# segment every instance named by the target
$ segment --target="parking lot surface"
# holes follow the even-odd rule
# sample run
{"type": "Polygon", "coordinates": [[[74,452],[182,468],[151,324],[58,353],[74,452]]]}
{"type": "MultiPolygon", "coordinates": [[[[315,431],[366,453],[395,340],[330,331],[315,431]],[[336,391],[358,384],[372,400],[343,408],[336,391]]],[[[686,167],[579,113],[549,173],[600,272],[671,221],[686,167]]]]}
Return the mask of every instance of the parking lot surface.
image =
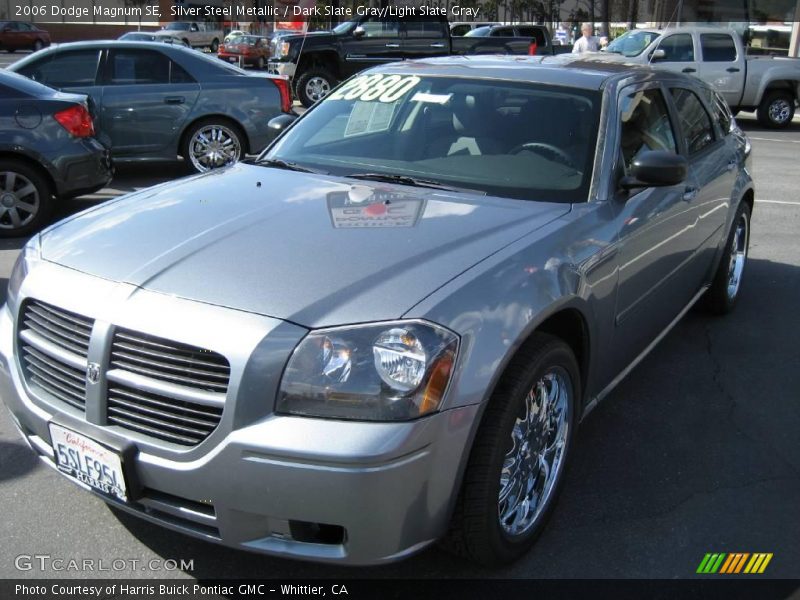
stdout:
{"type": "MultiPolygon", "coordinates": [[[[800,167],[800,121],[786,131],[761,130],[751,114],[738,119],[753,141],[756,199],[749,260],[738,308],[727,318],[710,318],[693,310],[582,424],[563,493],[550,522],[533,551],[511,566],[494,570],[480,570],[434,548],[399,564],[359,569],[311,564],[244,553],[198,541],[124,515],[115,516],[101,501],[72,485],[39,462],[16,434],[6,410],[0,408],[0,540],[0,577],[264,577],[287,578],[312,577],[523,577],[692,577],[706,552],[769,552],[775,554],[764,576],[800,578],[800,443],[800,353],[796,347],[800,331],[800,167]],[[99,572],[17,569],[19,555],[47,555],[65,559],[138,561],[135,569],[99,572]],[[193,560],[192,569],[152,572],[146,565],[153,559],[193,560]]],[[[123,193],[186,175],[184,167],[160,166],[121,167],[111,185],[97,194],[62,204],[57,212],[61,217],[123,193]]],[[[4,240],[0,242],[0,286],[3,296],[10,271],[23,240],[4,240]]],[[[2,66],[10,55],[0,55],[2,66]]]]}

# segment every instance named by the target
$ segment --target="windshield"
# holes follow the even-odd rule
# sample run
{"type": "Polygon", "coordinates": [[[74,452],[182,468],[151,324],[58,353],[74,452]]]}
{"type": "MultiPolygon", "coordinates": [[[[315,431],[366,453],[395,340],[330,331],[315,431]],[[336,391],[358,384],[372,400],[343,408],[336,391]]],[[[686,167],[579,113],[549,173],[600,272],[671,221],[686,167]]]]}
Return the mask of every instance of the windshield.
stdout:
{"type": "Polygon", "coordinates": [[[303,168],[344,176],[368,174],[415,178],[492,195],[521,199],[575,202],[587,200],[598,124],[600,92],[556,86],[494,80],[376,74],[364,74],[349,80],[328,96],[260,158],[277,159],[303,168]]]}
{"type": "Polygon", "coordinates": [[[336,26],[332,31],[338,35],[344,34],[349,32],[351,28],[353,28],[355,24],[355,21],[345,21],[336,26]]]}
{"type": "Polygon", "coordinates": [[[625,33],[613,41],[607,46],[606,51],[608,52],[621,54],[627,57],[639,56],[660,34],[658,32],[646,31],[630,31],[625,33]]]}
{"type": "Polygon", "coordinates": [[[182,22],[173,22],[168,24],[164,28],[165,30],[178,31],[190,31],[190,23],[182,22]]]}
{"type": "Polygon", "coordinates": [[[464,37],[486,37],[490,35],[491,31],[491,26],[486,26],[482,27],[478,27],[466,33],[464,37]]]}

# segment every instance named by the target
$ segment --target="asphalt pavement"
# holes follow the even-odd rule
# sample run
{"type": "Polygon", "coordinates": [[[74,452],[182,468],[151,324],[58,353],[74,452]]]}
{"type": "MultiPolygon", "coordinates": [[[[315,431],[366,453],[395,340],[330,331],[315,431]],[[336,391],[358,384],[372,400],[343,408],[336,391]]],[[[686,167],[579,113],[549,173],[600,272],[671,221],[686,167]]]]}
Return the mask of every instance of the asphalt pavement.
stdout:
{"type": "MultiPolygon", "coordinates": [[[[714,319],[693,310],[582,424],[562,495],[551,521],[533,550],[516,564],[500,569],[480,569],[433,548],[399,564],[367,568],[346,568],[278,559],[227,549],[165,530],[127,515],[116,516],[101,502],[42,465],[19,439],[4,408],[0,410],[0,577],[88,577],[93,573],[34,568],[19,571],[17,557],[39,555],[69,559],[138,561],[136,568],[93,574],[105,577],[248,578],[354,577],[667,578],[691,577],[706,552],[769,552],[775,554],[764,576],[800,579],[800,349],[800,312],[800,121],[786,131],[762,131],[751,114],[738,117],[753,141],[756,199],[750,251],[740,302],[732,315],[714,319]],[[192,568],[155,572],[142,567],[153,559],[193,560],[192,568]]],[[[122,167],[111,186],[95,195],[64,203],[58,211],[63,216],[122,193],[185,175],[182,167],[122,167]]],[[[0,296],[23,240],[1,240],[0,245],[0,296]]]]}

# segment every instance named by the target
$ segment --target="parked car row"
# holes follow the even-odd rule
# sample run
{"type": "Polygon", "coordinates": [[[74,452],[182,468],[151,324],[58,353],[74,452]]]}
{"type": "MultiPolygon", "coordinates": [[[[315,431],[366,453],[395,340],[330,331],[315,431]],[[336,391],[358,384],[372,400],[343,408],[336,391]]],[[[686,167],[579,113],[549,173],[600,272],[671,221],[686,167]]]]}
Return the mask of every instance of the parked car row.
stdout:
{"type": "Polygon", "coordinates": [[[37,51],[50,45],[51,41],[48,32],[31,23],[19,21],[0,21],[0,51],[5,51],[12,53],[18,50],[28,50],[37,51]]]}
{"type": "MultiPolygon", "coordinates": [[[[696,303],[719,315],[735,308],[744,282],[755,196],[749,143],[718,93],[696,77],[644,67],[569,57],[448,56],[380,65],[350,79],[299,117],[287,114],[272,119],[284,131],[257,159],[122,197],[52,226],[25,246],[10,276],[7,305],[0,312],[0,392],[21,435],[46,463],[121,511],[200,539],[250,551],[327,562],[371,564],[401,560],[440,540],[450,551],[487,566],[508,563],[526,553],[543,530],[565,480],[580,422],[696,303]]],[[[133,93],[127,65],[137,53],[157,52],[171,61],[168,73],[189,73],[198,87],[183,90],[189,122],[198,106],[219,105],[223,80],[193,52],[162,44],[74,46],[67,51],[97,58],[89,89],[104,123],[129,109],[115,93],[116,77],[133,93]]],[[[135,124],[150,136],[170,127],[165,118],[144,114],[135,124]]],[[[275,88],[265,77],[245,77],[237,70],[231,79],[252,82],[246,91],[275,88]]],[[[13,207],[28,185],[13,183],[0,202],[13,207]]],[[[155,92],[130,105],[136,111],[163,99],[155,92]]],[[[17,70],[32,73],[45,65],[37,54],[17,70]]],[[[174,154],[177,131],[165,139],[174,154]]]]}

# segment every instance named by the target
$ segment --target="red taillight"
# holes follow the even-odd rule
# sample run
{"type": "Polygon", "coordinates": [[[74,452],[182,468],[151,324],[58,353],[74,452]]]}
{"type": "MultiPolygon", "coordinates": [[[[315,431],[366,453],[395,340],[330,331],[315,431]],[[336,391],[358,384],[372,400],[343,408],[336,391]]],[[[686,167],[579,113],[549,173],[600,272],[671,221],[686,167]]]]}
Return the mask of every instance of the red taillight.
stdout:
{"type": "Polygon", "coordinates": [[[282,77],[274,77],[270,80],[278,87],[281,100],[281,110],[286,113],[290,112],[292,108],[292,102],[289,82],[288,78],[282,77]]]}
{"type": "Polygon", "coordinates": [[[53,114],[58,123],[63,127],[72,135],[76,137],[87,137],[95,134],[92,118],[85,106],[81,105],[76,105],[53,114]]]}
{"type": "Polygon", "coordinates": [[[529,45],[528,51],[528,55],[532,56],[537,54],[538,45],[537,44],[536,40],[533,40],[529,45]]]}

